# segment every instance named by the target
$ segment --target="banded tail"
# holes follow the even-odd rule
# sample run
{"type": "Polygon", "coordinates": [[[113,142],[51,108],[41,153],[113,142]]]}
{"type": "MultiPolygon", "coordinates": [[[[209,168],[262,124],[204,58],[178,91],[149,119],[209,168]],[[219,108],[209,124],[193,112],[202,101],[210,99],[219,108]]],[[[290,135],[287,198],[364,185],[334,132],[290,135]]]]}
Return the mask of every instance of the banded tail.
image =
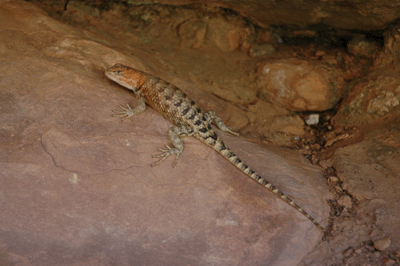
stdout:
{"type": "Polygon", "coordinates": [[[227,147],[225,145],[223,141],[218,137],[214,142],[208,143],[207,139],[204,139],[197,137],[199,139],[204,143],[214,149],[230,162],[244,173],[257,182],[262,185],[281,199],[287,203],[301,213],[306,217],[318,228],[325,234],[328,232],[312,217],[306,212],[296,203],[292,199],[288,197],[274,186],[255,172],[248,167],[245,163],[243,163],[239,157],[227,147]]]}

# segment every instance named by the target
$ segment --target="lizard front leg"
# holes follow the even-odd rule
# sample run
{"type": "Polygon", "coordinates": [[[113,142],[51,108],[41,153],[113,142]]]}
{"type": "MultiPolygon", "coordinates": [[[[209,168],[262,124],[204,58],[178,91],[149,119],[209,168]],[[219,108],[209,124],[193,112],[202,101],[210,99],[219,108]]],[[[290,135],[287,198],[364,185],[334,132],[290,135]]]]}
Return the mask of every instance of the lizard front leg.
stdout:
{"type": "Polygon", "coordinates": [[[173,166],[174,167],[176,166],[179,156],[182,152],[184,148],[184,145],[181,139],[181,137],[190,136],[194,134],[193,130],[190,126],[186,125],[183,125],[179,126],[175,126],[169,129],[168,134],[170,139],[172,143],[175,148],[172,148],[167,145],[166,144],[167,149],[158,149],[163,153],[159,155],[154,155],[153,158],[158,158],[162,157],[163,158],[159,161],[151,165],[152,166],[158,165],[159,164],[165,160],[169,155],[176,154],[176,157],[173,166]]]}
{"type": "Polygon", "coordinates": [[[128,118],[137,114],[139,114],[145,111],[146,106],[144,97],[140,97],[138,100],[138,104],[133,110],[127,103],[127,108],[126,108],[121,105],[118,106],[124,111],[119,111],[113,110],[114,113],[113,117],[122,117],[122,121],[128,118]]]}
{"type": "Polygon", "coordinates": [[[213,121],[214,121],[218,128],[223,131],[226,132],[228,132],[236,136],[239,136],[239,134],[235,132],[232,131],[229,127],[225,125],[222,119],[213,111],[208,111],[204,113],[204,117],[206,118],[207,122],[211,124],[212,122],[213,121]]]}

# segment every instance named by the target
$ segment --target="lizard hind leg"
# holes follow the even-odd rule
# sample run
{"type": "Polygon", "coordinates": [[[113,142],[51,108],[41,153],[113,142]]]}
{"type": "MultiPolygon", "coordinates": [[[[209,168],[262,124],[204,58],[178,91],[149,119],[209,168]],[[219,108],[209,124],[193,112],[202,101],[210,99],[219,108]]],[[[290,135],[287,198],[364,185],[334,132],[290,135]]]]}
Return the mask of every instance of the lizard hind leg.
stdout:
{"type": "Polygon", "coordinates": [[[223,131],[226,132],[228,132],[236,136],[239,136],[239,134],[235,132],[234,132],[227,126],[225,124],[221,118],[213,111],[208,111],[204,113],[204,117],[205,117],[208,123],[212,123],[212,121],[214,121],[218,128],[223,131]]]}
{"type": "Polygon", "coordinates": [[[174,147],[175,148],[172,148],[167,145],[166,144],[167,149],[158,149],[163,153],[158,155],[153,155],[153,158],[162,158],[162,159],[155,163],[150,166],[153,166],[157,165],[159,164],[165,160],[169,155],[175,154],[176,156],[173,166],[174,167],[176,166],[178,159],[184,148],[184,145],[181,139],[181,137],[190,136],[194,134],[194,133],[193,129],[189,126],[185,125],[180,125],[182,126],[175,126],[170,128],[168,132],[169,137],[174,147]]]}

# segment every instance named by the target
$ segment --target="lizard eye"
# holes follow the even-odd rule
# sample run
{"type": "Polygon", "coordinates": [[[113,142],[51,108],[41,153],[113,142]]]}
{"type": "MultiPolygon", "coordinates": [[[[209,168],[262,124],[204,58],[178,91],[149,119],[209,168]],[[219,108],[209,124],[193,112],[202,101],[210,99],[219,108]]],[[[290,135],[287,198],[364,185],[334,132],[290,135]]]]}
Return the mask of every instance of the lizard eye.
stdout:
{"type": "Polygon", "coordinates": [[[119,70],[116,71],[117,74],[121,74],[121,71],[119,70]]]}

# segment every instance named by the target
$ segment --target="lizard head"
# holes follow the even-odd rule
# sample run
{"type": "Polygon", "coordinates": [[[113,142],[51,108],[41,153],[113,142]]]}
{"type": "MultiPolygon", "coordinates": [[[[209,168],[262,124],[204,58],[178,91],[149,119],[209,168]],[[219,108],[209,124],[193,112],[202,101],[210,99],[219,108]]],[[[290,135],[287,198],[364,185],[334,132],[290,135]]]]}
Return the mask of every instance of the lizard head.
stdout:
{"type": "Polygon", "coordinates": [[[116,64],[106,70],[105,74],[108,78],[121,85],[135,92],[136,93],[139,87],[140,88],[141,87],[145,80],[145,73],[127,66],[120,64],[116,64]]]}

